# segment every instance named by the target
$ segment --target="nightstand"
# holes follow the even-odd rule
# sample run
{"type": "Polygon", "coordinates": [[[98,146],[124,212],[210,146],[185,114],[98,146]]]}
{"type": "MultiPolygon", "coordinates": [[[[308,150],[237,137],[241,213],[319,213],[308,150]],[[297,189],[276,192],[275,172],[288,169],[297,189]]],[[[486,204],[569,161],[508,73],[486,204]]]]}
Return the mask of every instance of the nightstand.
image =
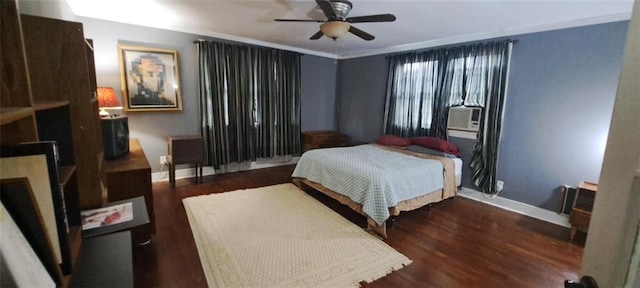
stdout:
{"type": "Polygon", "coordinates": [[[167,157],[167,161],[169,168],[169,181],[173,187],[175,184],[175,166],[181,164],[194,164],[197,184],[202,182],[202,172],[204,160],[204,149],[203,138],[199,136],[171,136],[168,141],[168,149],[169,157],[167,157]]]}
{"type": "Polygon", "coordinates": [[[569,221],[571,225],[570,239],[573,240],[578,230],[582,230],[587,231],[589,226],[591,214],[593,207],[595,196],[598,186],[596,183],[582,181],[577,187],[575,196],[569,221]]]}

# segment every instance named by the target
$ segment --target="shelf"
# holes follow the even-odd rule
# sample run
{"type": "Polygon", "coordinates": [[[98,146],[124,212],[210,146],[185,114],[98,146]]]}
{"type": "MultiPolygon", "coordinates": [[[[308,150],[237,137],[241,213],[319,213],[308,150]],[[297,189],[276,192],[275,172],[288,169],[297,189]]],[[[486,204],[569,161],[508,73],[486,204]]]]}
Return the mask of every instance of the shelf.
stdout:
{"type": "MultiPolygon", "coordinates": [[[[82,238],[80,226],[69,226],[69,238],[71,249],[72,263],[76,263],[82,243],[82,238]]],[[[70,287],[70,283],[71,277],[73,274],[65,275],[63,279],[63,283],[62,287],[70,287]]]]}
{"type": "Polygon", "coordinates": [[[0,107],[0,125],[5,125],[28,117],[32,115],[33,111],[32,107],[0,107]]]}
{"type": "Polygon", "coordinates": [[[70,226],[69,229],[69,237],[71,248],[71,253],[73,261],[73,263],[76,263],[82,242],[81,226],[77,225],[75,226],[70,226]]]}
{"type": "Polygon", "coordinates": [[[35,111],[40,111],[45,110],[52,109],[69,105],[69,101],[37,101],[34,103],[34,107],[35,111]]]}
{"type": "Polygon", "coordinates": [[[67,185],[67,184],[72,177],[75,171],[76,167],[73,165],[70,165],[66,166],[61,166],[59,170],[59,172],[60,182],[63,187],[67,185]]]}

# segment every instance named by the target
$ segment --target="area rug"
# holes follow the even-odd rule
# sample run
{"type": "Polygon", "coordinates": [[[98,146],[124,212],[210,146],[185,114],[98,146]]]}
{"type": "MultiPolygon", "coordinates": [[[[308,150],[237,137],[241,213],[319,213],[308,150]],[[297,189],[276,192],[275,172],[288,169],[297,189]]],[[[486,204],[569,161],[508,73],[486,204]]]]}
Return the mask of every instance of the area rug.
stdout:
{"type": "Polygon", "coordinates": [[[363,229],[350,222],[291,183],[265,187],[192,197],[183,199],[183,201],[209,287],[358,287],[361,281],[371,282],[412,263],[409,259],[363,229]]]}

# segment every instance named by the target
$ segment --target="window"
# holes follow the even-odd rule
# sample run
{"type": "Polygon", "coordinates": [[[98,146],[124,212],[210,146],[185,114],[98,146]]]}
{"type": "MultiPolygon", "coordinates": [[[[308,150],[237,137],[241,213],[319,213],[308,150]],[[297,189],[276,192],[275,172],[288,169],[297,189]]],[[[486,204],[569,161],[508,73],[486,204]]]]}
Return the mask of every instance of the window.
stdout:
{"type": "Polygon", "coordinates": [[[413,129],[429,129],[431,125],[431,121],[433,110],[433,103],[437,86],[438,72],[438,61],[436,60],[408,63],[398,66],[396,76],[396,101],[393,114],[394,118],[393,122],[402,127],[409,127],[413,129]],[[408,115],[406,111],[412,111],[408,115]]]}
{"type": "Polygon", "coordinates": [[[452,77],[449,97],[449,106],[483,107],[486,90],[487,77],[486,70],[488,58],[487,55],[459,57],[449,60],[448,64],[447,71],[452,71],[452,77]]]}

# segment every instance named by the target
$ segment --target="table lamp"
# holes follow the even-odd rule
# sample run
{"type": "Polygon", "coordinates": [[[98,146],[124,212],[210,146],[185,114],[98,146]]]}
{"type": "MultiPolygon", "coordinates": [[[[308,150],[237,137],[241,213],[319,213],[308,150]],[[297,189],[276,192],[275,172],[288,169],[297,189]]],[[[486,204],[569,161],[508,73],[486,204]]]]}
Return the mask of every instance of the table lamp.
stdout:
{"type": "Polygon", "coordinates": [[[98,99],[98,103],[100,110],[99,115],[102,117],[106,117],[110,114],[104,109],[107,108],[123,109],[120,105],[114,90],[112,87],[98,87],[97,90],[98,99]]]}

